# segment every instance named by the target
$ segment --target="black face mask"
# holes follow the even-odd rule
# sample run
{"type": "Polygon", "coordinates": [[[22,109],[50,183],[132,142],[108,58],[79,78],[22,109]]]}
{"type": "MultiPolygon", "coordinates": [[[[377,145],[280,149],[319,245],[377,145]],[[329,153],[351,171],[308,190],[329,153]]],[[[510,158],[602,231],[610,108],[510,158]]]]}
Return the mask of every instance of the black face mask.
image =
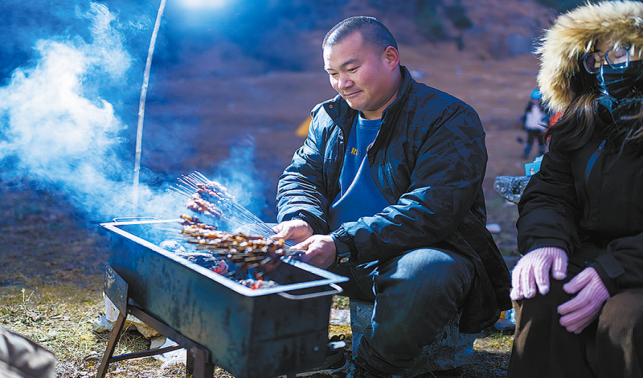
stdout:
{"type": "Polygon", "coordinates": [[[637,91],[643,90],[643,60],[633,61],[625,68],[615,69],[608,65],[603,65],[596,77],[596,83],[599,89],[603,94],[620,100],[637,91]]]}

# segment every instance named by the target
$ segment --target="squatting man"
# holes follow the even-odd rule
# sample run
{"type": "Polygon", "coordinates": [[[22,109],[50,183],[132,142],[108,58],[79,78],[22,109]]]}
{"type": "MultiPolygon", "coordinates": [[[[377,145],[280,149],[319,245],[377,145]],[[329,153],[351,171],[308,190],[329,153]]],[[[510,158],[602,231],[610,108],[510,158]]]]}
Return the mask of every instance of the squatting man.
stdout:
{"type": "Polygon", "coordinates": [[[487,161],[484,132],[477,113],[468,105],[447,94],[415,81],[401,63],[397,43],[388,29],[373,17],[351,17],[340,22],[328,32],[322,43],[324,68],[338,96],[313,107],[309,134],[278,182],[278,222],[275,238],[290,239],[298,243],[294,248],[305,250],[304,261],[351,279],[342,286],[348,298],[375,302],[374,315],[353,358],[350,376],[387,377],[409,368],[424,346],[433,342],[448,322],[460,314],[460,332],[476,333],[495,323],[501,310],[511,309],[509,272],[486,226],[486,213],[482,187],[487,161]]]}

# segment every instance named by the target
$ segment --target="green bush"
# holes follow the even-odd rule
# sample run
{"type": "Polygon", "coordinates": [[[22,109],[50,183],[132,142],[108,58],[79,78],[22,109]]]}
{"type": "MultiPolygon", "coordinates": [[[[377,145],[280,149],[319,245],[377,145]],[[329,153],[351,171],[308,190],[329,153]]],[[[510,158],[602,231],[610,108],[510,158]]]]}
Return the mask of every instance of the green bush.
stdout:
{"type": "Polygon", "coordinates": [[[415,21],[427,38],[436,38],[443,37],[445,33],[444,26],[438,14],[437,10],[440,0],[418,0],[418,12],[415,21]]]}
{"type": "Polygon", "coordinates": [[[454,5],[445,7],[441,0],[417,0],[417,14],[415,20],[424,34],[430,38],[437,38],[444,37],[446,33],[443,19],[438,11],[439,8],[443,8],[444,15],[457,29],[462,30],[467,29],[473,26],[472,22],[466,15],[466,8],[457,0],[454,5]]]}

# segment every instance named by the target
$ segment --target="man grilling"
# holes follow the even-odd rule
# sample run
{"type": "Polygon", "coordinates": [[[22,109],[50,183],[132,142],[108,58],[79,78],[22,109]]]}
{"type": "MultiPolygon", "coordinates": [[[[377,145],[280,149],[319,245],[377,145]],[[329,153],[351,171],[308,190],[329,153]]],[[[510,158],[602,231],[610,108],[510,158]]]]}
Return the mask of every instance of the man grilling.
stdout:
{"type": "Polygon", "coordinates": [[[324,67],[338,96],[316,106],[311,113],[312,119],[308,136],[279,180],[277,199],[279,212],[275,238],[291,239],[298,243],[294,248],[304,250],[303,261],[350,278],[343,287],[348,298],[375,302],[371,329],[367,329],[356,353],[349,376],[388,377],[409,367],[425,346],[433,342],[450,320],[460,313],[460,331],[466,333],[476,333],[496,322],[501,310],[511,309],[509,272],[486,226],[486,213],[482,186],[487,160],[484,132],[476,112],[460,100],[413,80],[408,70],[401,65],[396,41],[388,29],[373,17],[351,17],[340,22],[328,32],[322,43],[324,67]]]}

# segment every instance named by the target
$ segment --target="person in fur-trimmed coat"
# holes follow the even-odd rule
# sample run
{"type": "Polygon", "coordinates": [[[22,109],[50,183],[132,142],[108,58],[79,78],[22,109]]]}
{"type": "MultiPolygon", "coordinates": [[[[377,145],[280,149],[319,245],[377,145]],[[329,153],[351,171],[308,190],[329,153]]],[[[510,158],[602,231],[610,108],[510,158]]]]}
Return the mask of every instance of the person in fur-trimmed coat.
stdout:
{"type": "Polygon", "coordinates": [[[565,110],[560,120],[546,132],[551,142],[538,173],[532,177],[519,202],[518,247],[523,256],[513,270],[511,295],[516,312],[517,326],[507,377],[606,377],[643,377],[643,198],[643,59],[643,3],[636,1],[606,1],[594,4],[589,3],[559,17],[544,36],[537,51],[542,64],[537,80],[545,102],[554,111],[565,110]]]}

